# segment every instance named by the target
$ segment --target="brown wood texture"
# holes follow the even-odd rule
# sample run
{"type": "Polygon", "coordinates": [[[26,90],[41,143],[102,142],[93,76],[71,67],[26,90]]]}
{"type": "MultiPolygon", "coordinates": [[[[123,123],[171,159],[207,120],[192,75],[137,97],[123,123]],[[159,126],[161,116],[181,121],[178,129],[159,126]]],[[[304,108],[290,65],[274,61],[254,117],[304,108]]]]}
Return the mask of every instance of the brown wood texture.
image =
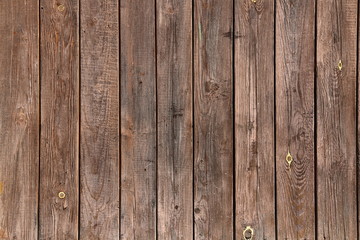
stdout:
{"type": "Polygon", "coordinates": [[[80,239],[119,239],[120,224],[119,211],[119,133],[119,17],[118,0],[89,0],[81,2],[81,34],[81,119],[80,130],[81,134],[80,143],[80,170],[81,174],[80,195],[80,239]]]}
{"type": "Polygon", "coordinates": [[[318,239],[357,239],[356,167],[356,60],[357,30],[357,1],[353,0],[345,1],[330,0],[330,1],[318,0],[317,5],[317,183],[318,239]],[[339,61],[343,62],[341,71],[338,66],[339,61]]]}
{"type": "MultiPolygon", "coordinates": [[[[359,143],[359,78],[359,17],[358,0],[77,0],[0,1],[0,239],[108,240],[123,239],[243,240],[243,230],[250,228],[254,230],[252,239],[270,240],[275,239],[335,239],[354,240],[359,238],[359,165],[357,157],[359,143]],[[294,157],[290,166],[286,161],[288,152],[294,157]]],[[[244,239],[251,238],[249,230],[244,239]]]]}
{"type": "Polygon", "coordinates": [[[256,239],[275,239],[275,181],[274,124],[274,1],[259,0],[255,3],[250,0],[243,1],[235,0],[235,32],[234,36],[235,48],[235,138],[236,208],[236,239],[243,239],[243,231],[247,226],[251,226],[255,232],[256,239]]]}
{"type": "Polygon", "coordinates": [[[79,2],[75,0],[64,0],[60,2],[53,0],[40,0],[41,58],[41,130],[40,155],[40,239],[50,239],[65,240],[78,239],[79,185],[79,151],[78,147],[79,143],[79,2]],[[65,198],[58,198],[59,191],[66,194],[65,198]]]}
{"type": "Polygon", "coordinates": [[[143,1],[139,0],[122,0],[121,5],[121,117],[121,239],[156,239],[156,219],[157,197],[156,188],[156,172],[157,168],[156,151],[156,69],[155,14],[156,10],[154,0],[143,1]]]}
{"type": "Polygon", "coordinates": [[[277,215],[277,225],[278,239],[315,239],[315,180],[314,169],[315,165],[314,150],[314,121],[315,101],[314,96],[315,72],[315,1],[311,0],[301,1],[295,1],[277,0],[276,7],[276,131],[277,215]],[[294,161],[289,165],[286,159],[289,152],[294,161]]]}
{"type": "Polygon", "coordinates": [[[15,1],[0,1],[0,8],[0,105],[0,239],[37,239],[38,217],[38,191],[39,123],[39,56],[38,13],[39,5],[37,1],[30,2],[22,0],[15,1]]]}
{"type": "Polygon", "coordinates": [[[233,239],[233,137],[233,71],[232,67],[233,61],[232,57],[233,43],[231,36],[233,29],[233,2],[229,0],[211,0],[207,1],[194,1],[194,8],[194,125],[194,146],[195,150],[194,163],[194,193],[195,239],[233,239]]]}
{"type": "Polygon", "coordinates": [[[157,119],[158,133],[158,179],[157,183],[158,195],[158,210],[157,214],[158,220],[158,239],[170,240],[181,239],[193,239],[193,131],[192,127],[193,121],[192,116],[193,112],[192,97],[192,0],[183,1],[171,0],[157,0],[157,6],[157,92],[157,101],[158,115],[157,119]]]}

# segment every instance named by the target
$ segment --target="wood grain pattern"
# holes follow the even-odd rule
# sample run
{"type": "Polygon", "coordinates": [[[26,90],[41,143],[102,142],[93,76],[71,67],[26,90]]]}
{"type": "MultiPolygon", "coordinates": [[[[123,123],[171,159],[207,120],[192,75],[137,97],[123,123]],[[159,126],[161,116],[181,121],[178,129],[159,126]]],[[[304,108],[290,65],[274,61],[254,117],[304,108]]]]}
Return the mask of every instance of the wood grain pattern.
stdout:
{"type": "Polygon", "coordinates": [[[358,1],[354,0],[344,1],[332,0],[328,1],[321,0],[317,2],[317,130],[317,171],[318,195],[317,199],[318,225],[317,233],[319,239],[357,239],[357,215],[356,187],[356,66],[357,16],[358,1]],[[343,66],[341,70],[337,66],[341,59],[343,66]]]}
{"type": "Polygon", "coordinates": [[[314,39],[315,33],[315,1],[311,0],[301,1],[295,1],[277,0],[276,5],[276,110],[276,133],[277,199],[278,239],[315,239],[315,212],[314,207],[315,203],[314,146],[314,81],[315,43],[314,39]],[[286,160],[288,152],[292,155],[293,161],[290,166],[286,160]]]}
{"type": "Polygon", "coordinates": [[[193,147],[192,115],[193,111],[192,100],[192,1],[157,0],[157,63],[158,123],[158,187],[158,239],[170,240],[181,239],[187,240],[193,238],[193,147]]]}
{"type": "Polygon", "coordinates": [[[202,1],[194,1],[194,124],[195,135],[194,144],[195,149],[194,182],[195,239],[233,239],[233,110],[233,91],[232,56],[233,46],[231,37],[233,29],[233,5],[231,0],[206,0],[202,1]]]}
{"type": "Polygon", "coordinates": [[[119,239],[120,222],[119,213],[119,31],[119,9],[117,0],[88,0],[81,3],[81,107],[80,170],[81,174],[80,205],[80,238],[85,240],[92,239],[119,239]]]}
{"type": "Polygon", "coordinates": [[[243,232],[246,226],[251,226],[255,232],[254,239],[275,239],[275,191],[274,164],[275,160],[274,147],[274,2],[260,0],[254,3],[250,0],[243,1],[235,0],[235,7],[235,132],[236,202],[236,239],[243,239],[243,232]]]}
{"type": "Polygon", "coordinates": [[[0,8],[0,105],[0,232],[0,239],[37,239],[38,217],[38,180],[39,124],[39,57],[38,12],[39,6],[37,1],[13,0],[15,1],[0,1],[0,8]]]}
{"type": "Polygon", "coordinates": [[[41,0],[41,45],[41,125],[40,172],[40,239],[48,239],[65,240],[78,239],[79,173],[78,175],[79,115],[79,30],[78,0],[72,0],[41,0]],[[66,197],[61,200],[58,196],[58,192],[65,192],[66,197]]]}
{"type": "Polygon", "coordinates": [[[122,0],[121,5],[121,239],[156,239],[156,233],[156,144],[156,65],[155,58],[156,54],[155,31],[155,0],[122,0]]]}

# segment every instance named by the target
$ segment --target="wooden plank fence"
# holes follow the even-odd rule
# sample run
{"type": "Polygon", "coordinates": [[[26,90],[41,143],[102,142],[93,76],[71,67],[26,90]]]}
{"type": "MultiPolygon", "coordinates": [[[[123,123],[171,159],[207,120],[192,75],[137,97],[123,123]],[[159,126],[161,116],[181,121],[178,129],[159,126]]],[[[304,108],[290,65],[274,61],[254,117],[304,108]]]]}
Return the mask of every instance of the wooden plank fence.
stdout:
{"type": "Polygon", "coordinates": [[[0,4],[0,239],[36,240],[40,239],[67,240],[163,239],[168,240],[239,240],[243,239],[280,240],[300,239],[355,240],[360,238],[359,199],[359,59],[359,4],[356,0],[58,0],[2,0],[0,4]]]}

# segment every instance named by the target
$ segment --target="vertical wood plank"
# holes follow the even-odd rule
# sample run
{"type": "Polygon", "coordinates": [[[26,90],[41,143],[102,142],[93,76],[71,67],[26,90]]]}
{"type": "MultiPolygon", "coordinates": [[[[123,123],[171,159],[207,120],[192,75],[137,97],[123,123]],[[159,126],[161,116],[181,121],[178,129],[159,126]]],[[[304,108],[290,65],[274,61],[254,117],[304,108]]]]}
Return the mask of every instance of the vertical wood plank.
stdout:
{"type": "Polygon", "coordinates": [[[166,240],[174,239],[182,239],[187,240],[193,238],[193,171],[192,116],[193,112],[192,101],[192,1],[158,0],[157,5],[157,63],[158,123],[158,238],[166,240]]]}
{"type": "Polygon", "coordinates": [[[276,133],[277,199],[278,239],[315,239],[315,213],[314,208],[315,204],[314,145],[314,90],[315,34],[315,0],[295,1],[277,0],[276,5],[276,110],[276,133]],[[289,152],[294,161],[289,165],[286,159],[289,152]]]}
{"type": "Polygon", "coordinates": [[[0,239],[37,239],[38,215],[38,183],[39,123],[39,55],[38,14],[39,5],[37,1],[14,0],[14,1],[0,1],[0,122],[0,239]]]}
{"type": "Polygon", "coordinates": [[[274,146],[274,1],[266,1],[260,0],[255,3],[250,0],[235,0],[235,124],[236,196],[236,239],[243,239],[243,231],[249,225],[255,230],[255,239],[275,239],[275,178],[274,163],[275,159],[274,146]]]}
{"type": "Polygon", "coordinates": [[[318,186],[317,195],[318,226],[317,233],[319,239],[357,239],[357,212],[356,189],[356,62],[357,24],[357,0],[342,1],[336,0],[318,0],[317,5],[317,147],[317,180],[318,186]],[[337,67],[340,60],[342,64],[342,68],[337,67]]]}
{"type": "Polygon", "coordinates": [[[121,7],[121,239],[156,239],[156,140],[156,72],[155,15],[155,0],[121,0],[121,7]]]}
{"type": "Polygon", "coordinates": [[[119,9],[117,0],[87,0],[81,2],[81,101],[81,106],[80,173],[81,190],[80,195],[80,239],[119,239],[120,235],[119,216],[119,31],[119,9]]]}
{"type": "Polygon", "coordinates": [[[194,197],[195,231],[195,239],[233,239],[233,103],[233,81],[232,66],[233,62],[232,55],[233,46],[231,37],[233,29],[233,0],[208,0],[206,1],[194,1],[194,120],[195,124],[194,129],[195,136],[194,197]]]}
{"type": "Polygon", "coordinates": [[[79,195],[78,173],[79,109],[79,67],[78,0],[41,0],[41,45],[41,114],[40,187],[40,239],[78,239],[78,209],[79,195]],[[64,192],[67,196],[62,199],[58,197],[58,192],[64,192]]]}

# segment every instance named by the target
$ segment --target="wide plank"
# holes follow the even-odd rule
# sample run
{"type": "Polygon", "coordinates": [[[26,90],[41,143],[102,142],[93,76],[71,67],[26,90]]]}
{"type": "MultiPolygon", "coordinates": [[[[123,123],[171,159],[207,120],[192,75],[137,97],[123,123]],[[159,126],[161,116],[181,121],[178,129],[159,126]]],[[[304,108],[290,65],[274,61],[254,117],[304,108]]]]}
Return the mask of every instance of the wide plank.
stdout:
{"type": "Polygon", "coordinates": [[[40,171],[40,239],[46,239],[67,240],[78,239],[79,186],[79,149],[79,59],[79,0],[40,0],[41,56],[41,114],[40,171]],[[62,197],[61,192],[65,193],[62,197]]]}
{"type": "Polygon", "coordinates": [[[343,1],[335,0],[317,0],[317,7],[317,115],[317,208],[318,226],[317,231],[318,239],[357,239],[357,209],[356,186],[356,76],[357,68],[356,63],[357,59],[357,17],[358,1],[354,0],[343,1]]]}
{"type": "MultiPolygon", "coordinates": [[[[267,1],[261,0],[254,2],[250,0],[235,0],[235,32],[234,36],[235,48],[235,138],[236,208],[236,239],[243,239],[243,233],[248,225],[254,230],[254,239],[275,239],[275,178],[274,111],[274,1],[267,1]]],[[[246,236],[250,237],[251,232],[247,229],[246,236]]]]}
{"type": "Polygon", "coordinates": [[[117,0],[87,0],[81,2],[81,14],[80,18],[81,24],[81,85],[80,164],[80,239],[86,240],[91,239],[119,239],[120,224],[119,211],[119,97],[119,9],[117,0]]]}
{"type": "Polygon", "coordinates": [[[181,1],[173,0],[157,0],[157,33],[157,74],[158,124],[158,179],[157,183],[158,195],[158,239],[171,240],[179,239],[188,240],[193,238],[193,143],[192,116],[193,112],[192,99],[192,0],[181,1]]]}
{"type": "Polygon", "coordinates": [[[314,143],[315,139],[314,121],[315,101],[314,95],[315,75],[315,0],[295,1],[277,0],[276,5],[276,110],[276,155],[277,207],[277,229],[279,239],[315,239],[315,147],[314,143]]]}
{"type": "Polygon", "coordinates": [[[38,1],[13,0],[13,1],[0,1],[0,122],[0,239],[38,239],[37,233],[38,223],[38,196],[39,130],[39,28],[38,23],[39,5],[38,1]]]}
{"type": "Polygon", "coordinates": [[[233,239],[234,228],[233,223],[233,165],[233,117],[233,42],[231,37],[233,30],[233,0],[209,0],[207,1],[194,1],[194,155],[194,204],[195,226],[195,239],[233,239]]]}
{"type": "Polygon", "coordinates": [[[121,18],[120,22],[121,34],[121,123],[121,239],[146,239],[150,240],[156,238],[156,208],[157,204],[156,177],[156,148],[157,144],[156,131],[156,53],[155,30],[155,0],[121,0],[121,18]]]}

